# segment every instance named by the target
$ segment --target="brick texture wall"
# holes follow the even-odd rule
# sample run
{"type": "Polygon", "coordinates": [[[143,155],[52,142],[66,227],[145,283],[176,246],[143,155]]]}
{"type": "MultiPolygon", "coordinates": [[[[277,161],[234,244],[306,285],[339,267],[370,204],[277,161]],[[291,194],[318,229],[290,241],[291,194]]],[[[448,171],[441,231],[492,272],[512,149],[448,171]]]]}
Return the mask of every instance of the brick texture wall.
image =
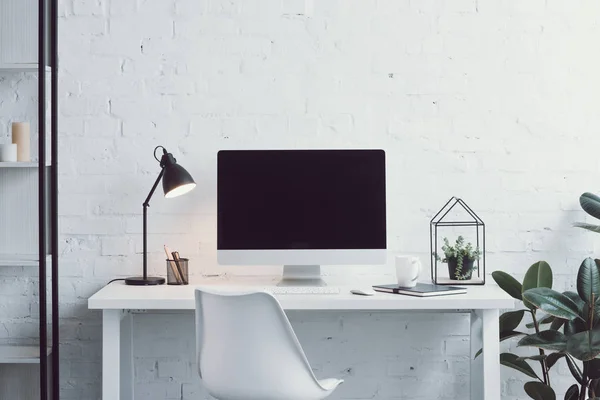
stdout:
{"type": "MultiPolygon", "coordinates": [[[[150,204],[150,272],[164,274],[162,246],[166,242],[191,258],[193,275],[244,272],[215,265],[216,151],[230,148],[384,147],[388,158],[389,250],[426,255],[428,251],[428,220],[451,195],[462,196],[488,225],[488,272],[502,268],[520,279],[530,263],[543,258],[553,265],[558,290],[570,289],[580,260],[599,251],[599,237],[571,228],[572,222],[585,219],[576,202],[580,192],[597,190],[600,174],[597,95],[600,90],[599,1],[526,0],[62,0],[60,10],[60,201],[63,400],[100,399],[100,314],[86,309],[86,299],[110,279],[139,273],[141,260],[141,203],[159,171],[151,150],[157,145],[165,145],[192,174],[200,186],[188,196],[167,201],[157,195],[150,204]]],[[[319,376],[342,376],[347,380],[332,399],[464,399],[468,392],[468,320],[464,314],[318,313],[293,312],[289,316],[319,376]]],[[[136,399],[205,399],[193,363],[193,329],[191,313],[136,316],[136,399]]],[[[35,82],[16,83],[23,76],[0,76],[0,138],[5,137],[12,111],[19,113],[18,99],[34,95],[35,82]]],[[[503,369],[502,393],[505,400],[525,399],[522,375],[503,369]]],[[[392,267],[328,269],[327,274],[392,274],[392,267]]],[[[8,338],[20,336],[19,323],[5,324],[5,310],[0,307],[0,334],[8,338]]],[[[8,269],[0,273],[1,284],[15,278],[27,288],[26,270],[8,269]]],[[[565,365],[558,366],[553,377],[560,392],[570,380],[565,365]]],[[[264,268],[252,273],[274,273],[278,269],[264,268]]],[[[15,309],[27,313],[22,304],[15,309]]]]}

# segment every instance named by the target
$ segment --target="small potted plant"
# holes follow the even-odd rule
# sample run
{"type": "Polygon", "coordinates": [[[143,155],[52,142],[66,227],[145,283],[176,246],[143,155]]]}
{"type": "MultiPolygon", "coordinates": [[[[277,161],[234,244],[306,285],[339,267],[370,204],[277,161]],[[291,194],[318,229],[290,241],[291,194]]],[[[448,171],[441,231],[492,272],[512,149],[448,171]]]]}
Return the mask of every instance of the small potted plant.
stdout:
{"type": "MultiPolygon", "coordinates": [[[[449,242],[448,238],[444,238],[444,245],[441,247],[444,253],[444,257],[441,261],[448,264],[449,276],[452,280],[471,280],[473,270],[477,269],[475,262],[480,256],[480,248],[474,248],[470,242],[465,245],[464,236],[458,236],[453,247],[449,242]]],[[[435,257],[439,260],[439,255],[435,257]]]]}

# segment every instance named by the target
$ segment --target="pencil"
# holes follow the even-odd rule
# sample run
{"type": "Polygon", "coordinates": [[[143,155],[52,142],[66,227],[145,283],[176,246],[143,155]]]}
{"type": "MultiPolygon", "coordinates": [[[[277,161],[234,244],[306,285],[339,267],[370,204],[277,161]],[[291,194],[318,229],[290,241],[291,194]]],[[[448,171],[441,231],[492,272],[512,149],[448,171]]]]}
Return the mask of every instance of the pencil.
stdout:
{"type": "Polygon", "coordinates": [[[178,284],[182,284],[183,280],[180,274],[179,275],[179,270],[176,264],[177,263],[170,259],[171,255],[167,246],[165,245],[164,244],[164,249],[167,256],[167,261],[168,261],[173,273],[174,277],[178,284]]]}
{"type": "Polygon", "coordinates": [[[186,278],[180,263],[180,259],[179,254],[177,251],[175,251],[171,253],[181,276],[183,283],[187,285],[188,283],[187,278],[186,278]]]}

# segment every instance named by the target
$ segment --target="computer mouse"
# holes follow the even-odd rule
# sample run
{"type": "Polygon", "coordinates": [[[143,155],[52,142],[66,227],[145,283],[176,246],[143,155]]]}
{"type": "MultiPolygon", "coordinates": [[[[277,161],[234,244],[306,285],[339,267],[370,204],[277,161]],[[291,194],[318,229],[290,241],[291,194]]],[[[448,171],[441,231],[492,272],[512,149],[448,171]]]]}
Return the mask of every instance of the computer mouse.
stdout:
{"type": "Polygon", "coordinates": [[[349,292],[355,295],[370,296],[371,296],[375,295],[375,291],[368,289],[353,289],[349,292]]]}

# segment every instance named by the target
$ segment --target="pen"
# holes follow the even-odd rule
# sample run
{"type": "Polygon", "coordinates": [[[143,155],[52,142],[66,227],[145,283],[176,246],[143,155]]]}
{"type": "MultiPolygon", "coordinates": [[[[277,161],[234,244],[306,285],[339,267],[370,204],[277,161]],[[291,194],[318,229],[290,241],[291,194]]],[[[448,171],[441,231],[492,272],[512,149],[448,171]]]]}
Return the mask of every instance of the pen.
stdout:
{"type": "Polygon", "coordinates": [[[188,284],[188,282],[183,271],[181,267],[179,253],[176,251],[175,251],[171,253],[181,276],[182,280],[184,284],[188,284]]]}
{"type": "Polygon", "coordinates": [[[167,261],[168,261],[171,268],[176,281],[179,284],[183,283],[183,280],[178,267],[177,263],[170,259],[171,257],[168,247],[165,244],[164,249],[167,256],[167,261]]]}

